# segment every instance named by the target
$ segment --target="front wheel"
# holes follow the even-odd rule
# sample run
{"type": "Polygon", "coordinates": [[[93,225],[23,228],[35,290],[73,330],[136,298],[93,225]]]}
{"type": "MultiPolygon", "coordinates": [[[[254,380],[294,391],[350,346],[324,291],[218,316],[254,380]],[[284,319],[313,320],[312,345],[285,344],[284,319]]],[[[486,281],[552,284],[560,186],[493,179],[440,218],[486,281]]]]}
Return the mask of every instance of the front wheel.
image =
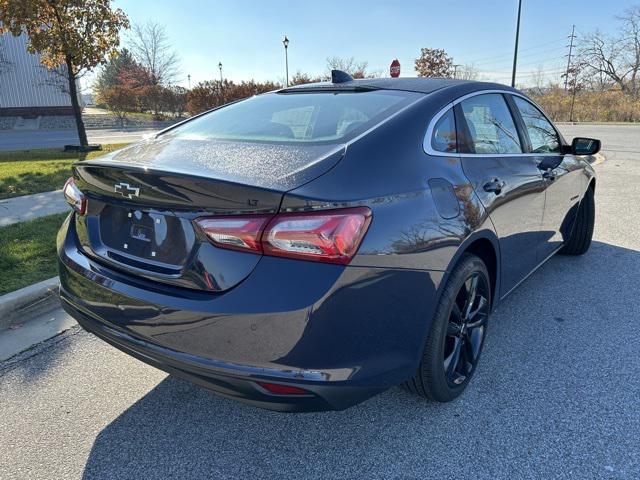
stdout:
{"type": "Polygon", "coordinates": [[[487,330],[491,304],[491,292],[489,276],[485,265],[481,259],[474,255],[465,254],[452,272],[443,291],[434,316],[432,326],[428,336],[421,361],[415,376],[403,384],[408,390],[418,395],[440,402],[447,402],[456,398],[463,392],[475,372],[479,360],[487,330]]]}
{"type": "Polygon", "coordinates": [[[581,255],[587,252],[591,244],[594,229],[595,219],[595,201],[593,188],[588,187],[582,200],[580,203],[571,235],[559,252],[560,254],[571,255],[581,255]]]}

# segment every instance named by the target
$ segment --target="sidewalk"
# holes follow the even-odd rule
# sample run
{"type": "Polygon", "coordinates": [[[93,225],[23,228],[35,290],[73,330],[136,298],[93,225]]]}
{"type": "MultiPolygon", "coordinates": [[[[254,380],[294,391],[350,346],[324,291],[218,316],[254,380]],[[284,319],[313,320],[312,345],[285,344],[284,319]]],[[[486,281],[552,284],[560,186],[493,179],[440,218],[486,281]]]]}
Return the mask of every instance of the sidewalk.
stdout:
{"type": "Polygon", "coordinates": [[[54,191],[5,199],[0,201],[0,227],[29,220],[40,217],[64,212],[69,210],[69,206],[65,200],[61,190],[54,191]]]}

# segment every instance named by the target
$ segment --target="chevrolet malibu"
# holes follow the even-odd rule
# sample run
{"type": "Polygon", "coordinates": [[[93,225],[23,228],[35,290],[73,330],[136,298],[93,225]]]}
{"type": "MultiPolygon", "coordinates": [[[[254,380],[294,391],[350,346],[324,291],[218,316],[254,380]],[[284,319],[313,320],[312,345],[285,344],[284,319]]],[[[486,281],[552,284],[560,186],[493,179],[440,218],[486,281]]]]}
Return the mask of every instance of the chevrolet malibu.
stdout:
{"type": "Polygon", "coordinates": [[[581,255],[589,249],[593,230],[596,180],[589,159],[601,148],[598,140],[577,137],[569,144],[539,107],[517,90],[496,84],[446,79],[354,79],[336,70],[331,82],[286,88],[217,108],[159,133],[155,137],[97,159],[77,163],[63,191],[73,210],[57,235],[62,305],[85,329],[135,358],[230,398],[277,411],[344,409],[400,383],[419,396],[441,402],[453,400],[463,392],[476,372],[493,308],[553,254],[581,255]]]}

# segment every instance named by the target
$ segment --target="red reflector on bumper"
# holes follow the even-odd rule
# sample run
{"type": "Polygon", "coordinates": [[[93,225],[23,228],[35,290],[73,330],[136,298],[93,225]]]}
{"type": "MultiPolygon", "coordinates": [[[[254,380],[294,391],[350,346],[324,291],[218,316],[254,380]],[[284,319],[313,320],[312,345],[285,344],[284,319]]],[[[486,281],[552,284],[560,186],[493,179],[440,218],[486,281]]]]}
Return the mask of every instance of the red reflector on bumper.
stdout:
{"type": "Polygon", "coordinates": [[[298,387],[286,385],[270,383],[266,382],[257,382],[260,386],[269,392],[274,394],[285,395],[310,395],[311,392],[298,387]]]}

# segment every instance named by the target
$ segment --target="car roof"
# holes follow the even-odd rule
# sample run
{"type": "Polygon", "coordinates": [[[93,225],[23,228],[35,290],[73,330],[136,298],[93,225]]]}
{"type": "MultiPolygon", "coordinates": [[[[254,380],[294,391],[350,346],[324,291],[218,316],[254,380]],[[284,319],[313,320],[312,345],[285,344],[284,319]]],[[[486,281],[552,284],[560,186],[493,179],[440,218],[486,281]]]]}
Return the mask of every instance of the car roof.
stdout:
{"type": "Polygon", "coordinates": [[[446,78],[405,77],[403,78],[373,78],[359,79],[338,83],[322,82],[299,85],[289,87],[279,90],[281,92],[289,92],[311,90],[334,90],[371,89],[394,90],[408,91],[429,94],[446,88],[457,87],[452,89],[458,92],[463,91],[467,93],[479,90],[501,90],[517,92],[517,90],[502,84],[469,80],[446,78]]]}

